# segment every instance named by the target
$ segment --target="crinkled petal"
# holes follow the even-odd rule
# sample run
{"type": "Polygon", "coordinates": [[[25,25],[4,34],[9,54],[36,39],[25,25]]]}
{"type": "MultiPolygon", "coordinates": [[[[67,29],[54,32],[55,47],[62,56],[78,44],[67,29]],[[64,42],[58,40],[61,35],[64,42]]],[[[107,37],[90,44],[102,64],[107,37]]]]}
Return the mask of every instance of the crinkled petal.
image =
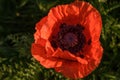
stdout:
{"type": "Polygon", "coordinates": [[[59,48],[52,54],[52,58],[53,57],[59,58],[65,60],[74,61],[78,62],[82,64],[87,64],[88,63],[87,60],[81,58],[74,55],[67,51],[63,51],[59,48]]]}
{"type": "Polygon", "coordinates": [[[75,79],[78,78],[82,78],[86,76],[92,72],[92,71],[96,69],[100,62],[102,57],[102,52],[103,50],[99,43],[96,43],[95,47],[93,47],[92,52],[89,52],[92,54],[86,55],[89,57],[86,57],[86,58],[88,62],[88,64],[82,64],[78,62],[68,61],[64,62],[61,67],[59,67],[55,68],[57,72],[59,72],[63,74],[65,76],[69,78],[75,79]]]}
{"type": "Polygon", "coordinates": [[[55,58],[48,58],[46,55],[46,51],[44,47],[38,44],[34,44],[33,42],[31,52],[32,52],[32,56],[37,60],[41,63],[40,64],[47,68],[49,68],[60,67],[62,64],[62,60],[59,60],[55,58]]]}
{"type": "Polygon", "coordinates": [[[89,28],[89,31],[92,41],[99,41],[101,31],[102,27],[102,22],[100,14],[94,9],[87,17],[86,22],[87,20],[87,25],[85,26],[89,28]]]}
{"type": "Polygon", "coordinates": [[[99,64],[101,60],[103,52],[103,49],[100,43],[101,42],[94,42],[96,43],[92,43],[91,51],[90,51],[88,55],[90,55],[88,56],[93,58],[91,59],[94,59],[96,64],[99,64]]]}
{"type": "Polygon", "coordinates": [[[63,63],[62,66],[63,67],[59,67],[55,68],[56,71],[61,73],[66,77],[73,79],[82,78],[88,75],[89,74],[94,70],[95,66],[96,65],[92,66],[90,65],[92,64],[81,64],[78,62],[73,62],[67,61],[63,63]]]}
{"type": "Polygon", "coordinates": [[[36,25],[36,28],[35,26],[36,31],[34,35],[35,43],[38,43],[39,42],[38,39],[41,38],[41,32],[40,31],[42,27],[46,21],[47,20],[47,16],[45,17],[39,21],[36,25]]]}
{"type": "Polygon", "coordinates": [[[80,71],[81,66],[82,67],[80,63],[77,62],[67,61],[63,63],[62,66],[63,67],[59,67],[55,68],[56,71],[61,73],[66,77],[73,79],[74,78],[82,78],[84,76],[82,72],[83,72],[83,69],[81,73],[80,71]]]}

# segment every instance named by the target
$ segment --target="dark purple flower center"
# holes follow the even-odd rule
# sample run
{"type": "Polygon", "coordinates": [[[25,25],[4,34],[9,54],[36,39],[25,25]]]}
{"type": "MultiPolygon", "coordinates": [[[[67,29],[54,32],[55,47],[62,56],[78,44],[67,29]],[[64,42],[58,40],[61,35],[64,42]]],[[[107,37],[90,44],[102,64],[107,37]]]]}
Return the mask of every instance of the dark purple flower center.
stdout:
{"type": "Polygon", "coordinates": [[[84,34],[82,32],[84,29],[85,28],[79,25],[77,25],[73,26],[75,25],[70,25],[62,24],[60,27],[60,29],[57,35],[52,38],[50,42],[51,42],[51,45],[55,48],[59,47],[63,50],[67,50],[71,52],[72,53],[77,53],[78,52],[83,48],[86,41],[84,34]]]}
{"type": "Polygon", "coordinates": [[[73,47],[78,43],[78,39],[76,35],[71,32],[67,33],[66,33],[61,41],[63,41],[63,44],[68,46],[73,47]]]}

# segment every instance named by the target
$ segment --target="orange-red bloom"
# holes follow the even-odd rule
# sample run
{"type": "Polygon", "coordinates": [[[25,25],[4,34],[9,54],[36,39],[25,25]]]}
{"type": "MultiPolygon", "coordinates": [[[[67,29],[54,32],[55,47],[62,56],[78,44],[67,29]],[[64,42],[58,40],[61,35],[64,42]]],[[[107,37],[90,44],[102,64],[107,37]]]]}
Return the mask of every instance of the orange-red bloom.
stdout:
{"type": "Polygon", "coordinates": [[[77,1],[70,4],[62,5],[60,5],[51,9],[47,16],[45,17],[36,24],[36,31],[34,35],[35,41],[32,45],[32,47],[31,49],[33,57],[40,62],[40,64],[47,68],[53,68],[58,72],[62,73],[65,76],[71,78],[82,78],[86,76],[92,72],[99,64],[102,57],[103,48],[102,50],[102,48],[99,40],[101,31],[102,25],[101,17],[98,11],[90,4],[86,2],[82,1],[77,1]]]}

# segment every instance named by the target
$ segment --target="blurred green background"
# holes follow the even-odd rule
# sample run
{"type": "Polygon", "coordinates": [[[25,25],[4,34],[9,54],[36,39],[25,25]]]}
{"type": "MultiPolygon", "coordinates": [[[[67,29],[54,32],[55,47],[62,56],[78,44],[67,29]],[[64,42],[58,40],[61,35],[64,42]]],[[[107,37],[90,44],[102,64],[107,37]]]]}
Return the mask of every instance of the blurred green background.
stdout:
{"type": "MultiPolygon", "coordinates": [[[[50,8],[57,5],[69,3],[73,2],[75,0],[0,0],[0,80],[69,80],[60,74],[55,72],[53,69],[46,69],[39,64],[31,55],[30,48],[31,48],[31,44],[34,40],[33,38],[33,34],[35,31],[35,25],[42,17],[46,16],[49,11],[50,8]]],[[[90,2],[92,5],[98,9],[102,16],[103,22],[103,26],[100,40],[104,49],[104,52],[103,57],[101,63],[98,68],[94,71],[88,76],[83,79],[78,79],[81,80],[120,80],[120,0],[84,0],[90,2]]]]}

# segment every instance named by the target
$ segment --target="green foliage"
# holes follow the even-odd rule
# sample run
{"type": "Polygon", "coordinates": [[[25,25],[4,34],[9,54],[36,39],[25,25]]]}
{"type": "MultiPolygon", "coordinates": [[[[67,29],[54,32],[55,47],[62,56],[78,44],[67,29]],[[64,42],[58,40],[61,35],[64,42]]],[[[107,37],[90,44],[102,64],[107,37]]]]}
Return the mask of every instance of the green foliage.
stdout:
{"type": "MultiPolygon", "coordinates": [[[[49,12],[49,9],[57,5],[69,3],[73,2],[75,0],[18,0],[0,0],[0,80],[69,80],[60,74],[55,72],[53,69],[46,69],[39,64],[31,55],[30,48],[31,48],[31,44],[34,40],[33,38],[33,34],[35,31],[35,24],[43,17],[49,12]]],[[[102,16],[103,24],[103,26],[100,40],[104,49],[104,52],[102,60],[100,66],[93,72],[90,75],[83,79],[78,79],[81,80],[120,80],[120,52],[120,13],[120,4],[119,0],[85,0],[91,3],[92,5],[98,9],[102,16]]]]}

